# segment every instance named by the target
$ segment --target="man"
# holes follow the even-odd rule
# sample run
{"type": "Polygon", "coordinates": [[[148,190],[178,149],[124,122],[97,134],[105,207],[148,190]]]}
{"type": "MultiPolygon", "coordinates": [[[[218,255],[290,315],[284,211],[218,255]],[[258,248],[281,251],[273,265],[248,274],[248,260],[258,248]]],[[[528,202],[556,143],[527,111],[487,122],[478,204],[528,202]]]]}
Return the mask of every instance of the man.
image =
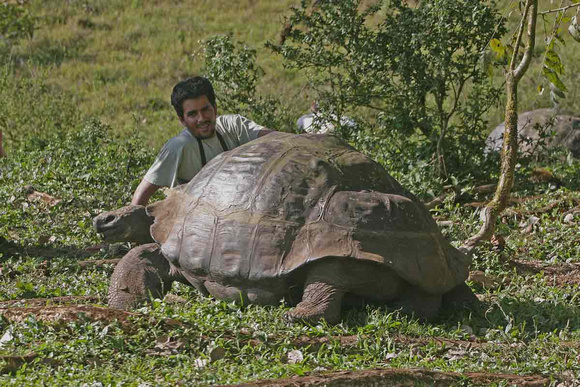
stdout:
{"type": "Polygon", "coordinates": [[[196,175],[206,163],[219,154],[267,134],[271,131],[238,114],[218,116],[214,90],[209,80],[202,77],[194,77],[181,81],[174,87],[171,97],[171,102],[184,129],[180,134],[172,138],[163,146],[156,159],[137,188],[133,196],[131,204],[138,205],[147,205],[150,198],[162,186],[171,187],[186,183],[196,175]]]}

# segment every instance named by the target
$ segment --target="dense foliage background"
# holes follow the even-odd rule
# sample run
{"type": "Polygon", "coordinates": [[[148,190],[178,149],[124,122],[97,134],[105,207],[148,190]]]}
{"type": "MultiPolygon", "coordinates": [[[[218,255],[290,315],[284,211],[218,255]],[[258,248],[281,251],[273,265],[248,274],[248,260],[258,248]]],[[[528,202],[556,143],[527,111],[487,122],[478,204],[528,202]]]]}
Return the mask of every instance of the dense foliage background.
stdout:
{"type": "MultiPolygon", "coordinates": [[[[503,69],[519,14],[518,2],[447,1],[315,1],[192,1],[50,0],[23,2],[4,1],[0,5],[0,125],[8,157],[0,159],[0,310],[23,314],[21,319],[0,317],[0,384],[32,385],[125,384],[229,383],[344,369],[423,367],[431,370],[464,372],[473,371],[547,376],[556,384],[580,377],[579,241],[580,163],[564,150],[553,150],[519,160],[514,204],[502,215],[497,234],[504,241],[485,244],[475,252],[470,285],[480,296],[482,304],[472,310],[446,311],[436,321],[422,322],[386,308],[368,307],[351,311],[339,326],[289,326],[282,318],[285,308],[240,307],[200,297],[190,288],[175,286],[179,300],[159,300],[122,319],[92,318],[89,311],[47,321],[34,307],[60,304],[54,297],[69,297],[65,303],[104,306],[113,263],[87,264],[82,260],[118,258],[128,246],[100,246],[91,224],[94,215],[126,204],[162,143],[180,130],[169,102],[170,90],[178,80],[199,72],[211,77],[218,91],[220,113],[239,112],[276,130],[294,131],[296,119],[308,111],[311,100],[318,99],[322,113],[337,124],[339,134],[386,167],[391,174],[427,202],[438,196],[446,185],[454,185],[456,191],[431,211],[445,234],[456,246],[478,228],[480,202],[487,199],[473,187],[496,181],[498,166],[496,156],[483,157],[483,143],[488,132],[503,120],[503,69]],[[357,127],[339,127],[342,115],[355,119],[357,127]],[[355,338],[354,344],[346,346],[339,336],[355,338]],[[31,355],[28,361],[9,358],[16,355],[31,355]]],[[[551,14],[542,19],[533,63],[520,87],[520,111],[554,106],[549,84],[559,84],[558,108],[578,114],[580,45],[565,34],[571,20],[551,14]],[[557,76],[545,71],[547,57],[557,76]],[[555,29],[559,37],[545,42],[555,29]]]]}

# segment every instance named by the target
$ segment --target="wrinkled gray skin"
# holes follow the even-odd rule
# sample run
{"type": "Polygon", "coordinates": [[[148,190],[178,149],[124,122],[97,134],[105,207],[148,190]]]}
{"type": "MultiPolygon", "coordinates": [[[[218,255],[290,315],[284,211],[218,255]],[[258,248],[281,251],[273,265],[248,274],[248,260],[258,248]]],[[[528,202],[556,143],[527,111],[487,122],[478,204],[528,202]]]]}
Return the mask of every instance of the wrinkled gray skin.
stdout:
{"type": "MultiPolygon", "coordinates": [[[[385,267],[366,262],[341,259],[340,265],[336,260],[326,259],[309,264],[307,277],[296,280],[304,283],[304,293],[290,285],[285,297],[292,304],[301,299],[297,306],[287,314],[291,321],[299,320],[314,323],[323,318],[330,323],[340,323],[341,304],[358,304],[363,300],[382,304],[387,303],[419,318],[431,318],[444,306],[454,308],[478,301],[467,285],[462,284],[444,295],[427,294],[410,285],[385,267]],[[343,301],[347,288],[349,293],[343,301]]],[[[230,302],[254,303],[265,305],[276,305],[280,299],[280,289],[246,288],[242,291],[239,287],[223,285],[215,281],[198,279],[172,265],[161,253],[159,244],[155,243],[148,233],[154,219],[146,214],[144,206],[128,206],[117,210],[101,214],[94,219],[94,228],[108,242],[128,241],[144,244],[133,249],[119,262],[112,275],[109,290],[109,306],[118,309],[131,309],[149,298],[162,298],[169,292],[174,281],[193,286],[205,296],[210,294],[218,299],[230,302]]]]}
{"type": "MultiPolygon", "coordinates": [[[[580,158],[580,117],[571,115],[559,114],[555,114],[552,109],[538,109],[531,111],[522,113],[518,115],[518,133],[520,140],[520,147],[519,151],[523,154],[532,153],[538,145],[538,140],[540,136],[538,129],[543,130],[548,134],[553,130],[554,136],[546,139],[546,144],[547,148],[553,148],[561,146],[567,148],[575,158],[580,158]]],[[[493,152],[500,152],[503,145],[503,135],[505,131],[505,122],[495,128],[488,136],[486,140],[486,154],[493,152]]]]}
{"type": "Polygon", "coordinates": [[[149,297],[156,298],[162,298],[171,288],[174,281],[195,286],[203,295],[209,295],[198,280],[193,279],[189,281],[183,276],[181,272],[167,261],[161,253],[159,244],[155,243],[150,233],[150,227],[155,219],[146,213],[146,207],[139,205],[130,205],[117,210],[103,213],[93,219],[94,229],[101,234],[103,240],[110,242],[132,242],[141,245],[128,252],[118,264],[112,276],[109,291],[109,306],[116,309],[131,309],[149,297]]]}
{"type": "Polygon", "coordinates": [[[155,219],[147,215],[145,206],[135,205],[130,205],[114,211],[103,213],[96,217],[93,222],[95,227],[105,241],[125,242],[133,242],[141,245],[154,242],[151,236],[149,228],[153,223],[155,219]]]}

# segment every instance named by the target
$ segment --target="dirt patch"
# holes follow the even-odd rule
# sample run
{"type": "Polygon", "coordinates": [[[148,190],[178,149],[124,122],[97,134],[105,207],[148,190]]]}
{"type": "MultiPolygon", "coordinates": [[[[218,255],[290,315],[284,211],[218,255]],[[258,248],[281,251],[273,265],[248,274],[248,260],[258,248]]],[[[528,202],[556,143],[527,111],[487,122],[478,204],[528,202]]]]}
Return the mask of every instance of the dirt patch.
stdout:
{"type": "Polygon", "coordinates": [[[545,277],[553,280],[555,286],[562,286],[580,284],[580,264],[576,263],[560,263],[556,265],[548,264],[542,261],[524,260],[512,260],[507,263],[514,268],[519,275],[535,274],[543,272],[545,277]]]}
{"type": "Polygon", "coordinates": [[[152,318],[144,314],[130,312],[104,307],[100,307],[88,305],[66,305],[64,306],[40,306],[18,307],[11,306],[5,307],[0,307],[0,317],[5,317],[8,321],[18,323],[25,321],[29,316],[33,316],[37,320],[57,325],[65,325],[71,321],[78,321],[83,319],[108,323],[115,321],[119,322],[125,331],[130,332],[144,324],[148,324],[153,325],[161,322],[166,329],[170,329],[186,325],[177,320],[167,318],[160,321],[152,318]],[[130,318],[144,317],[148,319],[141,324],[135,324],[130,318]]]}
{"type": "Polygon", "coordinates": [[[330,386],[334,387],[361,386],[385,387],[390,386],[415,386],[420,384],[443,386],[449,386],[468,383],[485,385],[503,382],[511,385],[526,386],[544,386],[550,384],[550,379],[537,375],[523,376],[508,374],[474,373],[464,373],[442,372],[419,369],[380,369],[378,370],[344,371],[284,379],[276,379],[260,380],[245,384],[241,384],[237,386],[270,386],[274,387],[293,386],[330,386]]]}
{"type": "MultiPolygon", "coordinates": [[[[533,275],[543,272],[546,279],[549,280],[552,286],[561,287],[572,285],[580,285],[580,263],[569,263],[549,264],[543,261],[535,260],[510,260],[506,264],[515,269],[517,274],[522,276],[533,275]]],[[[495,289],[504,284],[511,283],[511,277],[497,277],[486,274],[481,271],[473,271],[469,273],[468,281],[476,283],[487,289],[495,289]]]]}
{"type": "Polygon", "coordinates": [[[67,296],[47,298],[32,298],[15,300],[1,301],[0,304],[0,309],[11,307],[37,307],[54,305],[69,304],[101,303],[103,301],[101,297],[94,295],[87,296],[67,296]]]}
{"type": "MultiPolygon", "coordinates": [[[[437,337],[419,338],[401,335],[395,335],[389,337],[394,343],[407,346],[412,345],[419,345],[423,346],[435,344],[449,349],[454,348],[461,348],[467,350],[486,346],[487,342],[460,340],[455,340],[437,337]]],[[[290,341],[295,348],[307,348],[307,352],[315,352],[319,350],[321,346],[328,345],[339,346],[343,348],[356,347],[360,339],[365,338],[354,335],[350,336],[314,337],[306,337],[306,336],[295,338],[290,341]]],[[[254,341],[258,342],[259,340],[251,338],[250,342],[254,341]]],[[[271,340],[277,338],[268,338],[271,340]]]]}
{"type": "Polygon", "coordinates": [[[0,309],[0,315],[12,322],[19,323],[24,321],[31,315],[38,320],[50,323],[65,323],[85,318],[90,320],[106,322],[118,321],[123,325],[131,325],[129,318],[139,314],[124,311],[100,307],[85,305],[77,305],[75,306],[47,306],[25,307],[10,307],[0,309]]]}
{"type": "Polygon", "coordinates": [[[40,355],[34,352],[21,355],[0,356],[0,374],[3,374],[15,372],[23,366],[24,364],[31,363],[37,359],[43,364],[53,366],[57,366],[61,364],[61,362],[50,358],[41,358],[40,360],[40,355]]]}

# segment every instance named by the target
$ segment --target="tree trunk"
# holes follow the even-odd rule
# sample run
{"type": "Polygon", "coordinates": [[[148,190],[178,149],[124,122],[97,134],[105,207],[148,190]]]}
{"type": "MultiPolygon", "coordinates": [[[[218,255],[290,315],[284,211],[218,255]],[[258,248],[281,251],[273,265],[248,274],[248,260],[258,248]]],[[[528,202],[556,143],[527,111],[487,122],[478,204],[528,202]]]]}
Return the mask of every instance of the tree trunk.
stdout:
{"type": "Polygon", "coordinates": [[[517,159],[518,142],[517,87],[519,82],[529,67],[535,43],[535,33],[537,14],[537,0],[527,0],[512,58],[509,71],[506,76],[506,86],[507,102],[506,107],[504,140],[501,158],[501,174],[494,197],[484,209],[482,214],[483,224],[478,233],[471,237],[461,246],[462,250],[469,253],[482,241],[490,239],[494,233],[496,220],[507,205],[514,180],[514,172],[517,159]],[[517,67],[518,51],[527,20],[527,40],[523,56],[517,67]]]}

